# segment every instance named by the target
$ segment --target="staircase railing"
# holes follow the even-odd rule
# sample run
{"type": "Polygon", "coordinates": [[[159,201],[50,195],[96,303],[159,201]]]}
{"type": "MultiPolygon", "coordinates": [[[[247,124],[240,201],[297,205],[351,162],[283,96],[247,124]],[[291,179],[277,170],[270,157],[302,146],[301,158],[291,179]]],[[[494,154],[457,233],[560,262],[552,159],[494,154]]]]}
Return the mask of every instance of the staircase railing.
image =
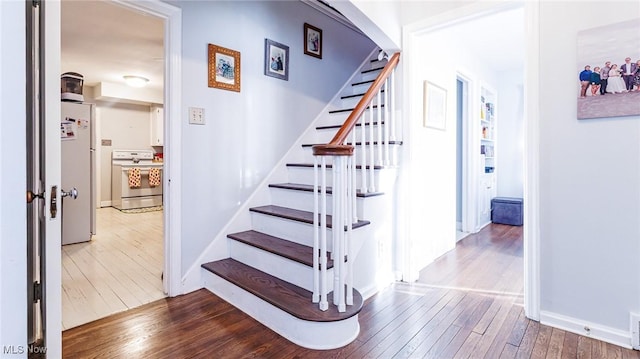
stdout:
{"type": "Polygon", "coordinates": [[[314,167],[314,273],[313,302],[318,303],[321,310],[327,310],[329,306],[328,297],[332,283],[333,291],[333,304],[337,306],[340,313],[346,311],[346,305],[353,305],[353,242],[351,238],[354,223],[358,222],[356,207],[356,199],[357,191],[364,194],[374,192],[378,187],[374,171],[376,166],[395,165],[396,157],[389,145],[395,138],[395,70],[399,61],[400,54],[396,53],[390,59],[331,141],[327,144],[313,146],[314,167]],[[330,164],[332,169],[332,190],[333,212],[330,225],[327,209],[327,196],[328,192],[327,169],[330,164]],[[328,263],[328,253],[330,249],[333,262],[333,279],[329,278],[328,263]],[[354,129],[359,123],[360,129],[360,150],[356,151],[358,138],[354,129]],[[360,167],[360,180],[357,184],[357,167],[360,167]],[[360,166],[355,165],[359,156],[360,166]],[[351,142],[346,142],[349,137],[351,142]]]}

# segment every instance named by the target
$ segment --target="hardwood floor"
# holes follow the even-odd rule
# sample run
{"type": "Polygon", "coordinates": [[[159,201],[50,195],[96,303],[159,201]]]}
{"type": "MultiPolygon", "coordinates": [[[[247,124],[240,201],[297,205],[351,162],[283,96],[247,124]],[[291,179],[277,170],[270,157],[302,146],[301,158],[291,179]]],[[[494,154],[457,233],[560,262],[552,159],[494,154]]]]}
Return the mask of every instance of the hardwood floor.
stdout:
{"type": "Polygon", "coordinates": [[[479,233],[463,239],[455,249],[421,272],[419,283],[396,283],[367,300],[359,316],[361,330],[357,339],[345,347],[333,350],[315,351],[294,345],[206,290],[201,290],[175,298],[167,298],[63,332],[63,353],[65,358],[372,358],[599,358],[640,359],[637,352],[545,326],[525,318],[522,306],[522,228],[491,224],[479,233]]]}
{"type": "Polygon", "coordinates": [[[162,211],[132,214],[122,213],[112,207],[97,209],[96,234],[90,242],[62,246],[62,304],[63,330],[86,323],[160,299],[164,297],[161,277],[163,265],[162,211]]]}

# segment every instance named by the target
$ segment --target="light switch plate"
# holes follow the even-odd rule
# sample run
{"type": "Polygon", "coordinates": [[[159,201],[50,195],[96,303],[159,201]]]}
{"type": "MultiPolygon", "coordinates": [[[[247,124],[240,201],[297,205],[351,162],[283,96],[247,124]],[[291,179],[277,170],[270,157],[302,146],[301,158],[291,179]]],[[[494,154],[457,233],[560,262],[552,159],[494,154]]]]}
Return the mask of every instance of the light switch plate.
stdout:
{"type": "Polygon", "coordinates": [[[193,107],[189,107],[189,124],[205,125],[205,118],[204,109],[202,108],[193,107]]]}

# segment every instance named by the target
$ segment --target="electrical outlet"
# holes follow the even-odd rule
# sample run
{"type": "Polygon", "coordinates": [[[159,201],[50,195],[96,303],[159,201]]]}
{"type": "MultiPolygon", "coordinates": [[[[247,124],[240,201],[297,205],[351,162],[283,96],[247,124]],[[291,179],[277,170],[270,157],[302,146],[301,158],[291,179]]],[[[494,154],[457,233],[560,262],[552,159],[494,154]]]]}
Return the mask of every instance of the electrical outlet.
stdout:
{"type": "Polygon", "coordinates": [[[205,117],[204,110],[203,108],[189,107],[189,124],[205,125],[205,117]]]}

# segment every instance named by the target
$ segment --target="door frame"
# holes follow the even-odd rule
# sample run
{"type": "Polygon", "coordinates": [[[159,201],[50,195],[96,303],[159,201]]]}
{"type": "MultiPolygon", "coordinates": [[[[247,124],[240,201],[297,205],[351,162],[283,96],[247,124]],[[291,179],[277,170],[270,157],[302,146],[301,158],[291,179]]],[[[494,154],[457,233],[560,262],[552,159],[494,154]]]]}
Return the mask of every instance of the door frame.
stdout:
{"type": "Polygon", "coordinates": [[[181,80],[182,18],[182,12],[180,8],[162,2],[158,0],[147,1],[121,0],[112,0],[113,2],[145,14],[165,19],[164,32],[165,43],[164,54],[165,58],[164,89],[164,147],[165,159],[163,171],[165,175],[163,180],[164,232],[164,265],[163,286],[166,293],[172,297],[182,294],[181,255],[181,179],[181,112],[182,84],[181,80]]]}
{"type": "MultiPolygon", "coordinates": [[[[427,32],[435,31],[455,24],[519,7],[523,7],[526,24],[525,37],[525,62],[524,66],[525,84],[525,149],[524,198],[524,304],[525,314],[529,319],[540,320],[540,267],[539,192],[540,183],[539,172],[539,131],[537,119],[539,115],[539,64],[540,60],[539,47],[539,34],[540,30],[539,9],[540,4],[536,2],[521,2],[491,3],[478,2],[402,27],[404,60],[403,92],[405,101],[402,106],[406,121],[412,118],[411,113],[412,106],[408,99],[412,97],[410,84],[413,77],[411,53],[415,53],[415,38],[427,32]]],[[[411,261],[411,238],[399,238],[404,249],[400,267],[403,269],[403,278],[415,278],[411,261]]],[[[405,197],[398,210],[409,214],[410,202],[405,197]]],[[[407,150],[404,154],[411,158],[411,153],[407,150]]],[[[411,225],[409,219],[405,219],[405,225],[411,225]]],[[[411,134],[405,134],[407,141],[411,134]]],[[[411,192],[410,188],[403,191],[411,192]]],[[[410,128],[405,123],[404,128],[410,128]]],[[[410,181],[404,181],[405,186],[410,181]]]]}
{"type": "Polygon", "coordinates": [[[463,109],[462,128],[458,130],[462,132],[462,183],[462,232],[471,233],[476,232],[477,222],[477,170],[473,160],[475,153],[474,149],[477,148],[473,142],[474,138],[475,129],[470,119],[470,110],[473,105],[472,99],[476,98],[475,91],[476,82],[472,76],[459,69],[456,73],[456,79],[463,83],[463,109]]]}

